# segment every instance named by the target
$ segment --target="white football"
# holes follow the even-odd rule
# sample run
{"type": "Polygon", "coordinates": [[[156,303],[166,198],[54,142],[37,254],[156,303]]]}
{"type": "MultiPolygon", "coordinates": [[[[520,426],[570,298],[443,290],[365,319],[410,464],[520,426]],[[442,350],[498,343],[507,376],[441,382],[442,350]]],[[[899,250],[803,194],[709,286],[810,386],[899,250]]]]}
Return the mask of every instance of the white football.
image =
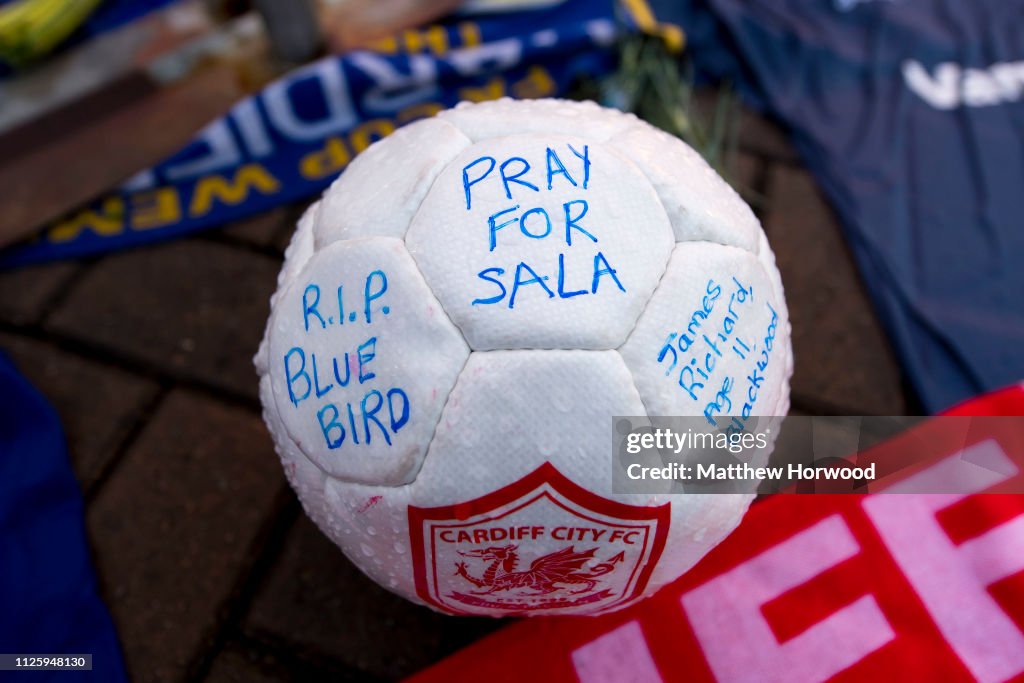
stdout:
{"type": "Polygon", "coordinates": [[[401,129],[366,150],[303,216],[286,254],[264,339],[255,360],[266,421],[288,478],[311,518],[372,580],[412,600],[455,615],[592,614],[621,609],[680,576],[736,527],[750,503],[750,495],[612,494],[612,416],[679,415],[786,415],[792,366],[789,323],[780,277],[761,226],[747,204],[686,144],[632,116],[588,102],[504,100],[457,107],[401,129]]]}

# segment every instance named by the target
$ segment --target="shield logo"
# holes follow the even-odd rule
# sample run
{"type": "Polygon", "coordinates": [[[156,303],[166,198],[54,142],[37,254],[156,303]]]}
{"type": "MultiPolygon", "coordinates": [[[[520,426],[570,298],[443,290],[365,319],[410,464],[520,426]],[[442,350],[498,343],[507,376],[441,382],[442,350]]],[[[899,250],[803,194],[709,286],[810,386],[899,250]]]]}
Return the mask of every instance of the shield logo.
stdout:
{"type": "Polygon", "coordinates": [[[410,536],[417,593],[424,601],[445,612],[464,615],[567,614],[580,613],[595,614],[640,599],[664,547],[670,521],[670,504],[653,507],[632,506],[600,497],[570,481],[548,462],[521,479],[480,498],[447,506],[427,508],[408,506],[410,536]]]}

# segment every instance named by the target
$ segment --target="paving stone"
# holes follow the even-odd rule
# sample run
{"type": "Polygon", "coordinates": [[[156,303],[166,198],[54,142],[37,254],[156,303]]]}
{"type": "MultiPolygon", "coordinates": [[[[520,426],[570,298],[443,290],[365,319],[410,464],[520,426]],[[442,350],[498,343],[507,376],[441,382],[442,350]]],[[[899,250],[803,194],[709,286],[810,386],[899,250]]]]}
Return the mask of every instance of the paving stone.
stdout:
{"type": "Polygon", "coordinates": [[[498,620],[448,617],[409,602],[381,588],[364,576],[304,515],[290,535],[281,558],[254,602],[244,628],[256,635],[269,635],[292,643],[295,647],[326,655],[357,669],[389,680],[409,675],[499,626],[498,620]]]}
{"type": "Polygon", "coordinates": [[[259,416],[180,389],[171,393],[89,507],[86,517],[103,591],[121,638],[132,681],[182,681],[192,657],[210,642],[227,600],[258,550],[255,541],[266,524],[285,481],[259,416]]]}
{"type": "Polygon", "coordinates": [[[849,414],[903,415],[907,408],[899,367],[867,298],[833,213],[819,193],[812,177],[804,171],[782,166],[771,168],[768,186],[769,204],[765,224],[781,272],[792,321],[795,368],[792,386],[794,401],[804,400],[844,410],[849,414]]]}
{"type": "Polygon", "coordinates": [[[290,221],[291,215],[287,207],[280,207],[264,212],[250,218],[228,224],[221,229],[225,235],[243,242],[260,246],[275,246],[275,239],[282,230],[285,223],[290,221]]]}
{"type": "MultiPolygon", "coordinates": [[[[781,125],[772,119],[739,102],[732,113],[736,118],[735,123],[738,136],[737,143],[740,150],[764,158],[789,164],[799,163],[799,156],[790,141],[788,135],[781,125]]],[[[695,91],[692,102],[693,110],[703,128],[708,128],[715,117],[720,100],[720,95],[718,89],[701,87],[695,91]]]]}
{"type": "Polygon", "coordinates": [[[241,639],[230,642],[216,657],[204,683],[308,683],[312,681],[328,681],[336,683],[376,681],[380,679],[363,674],[332,661],[306,656],[299,656],[290,650],[269,647],[264,642],[241,639]]]}
{"type": "Polygon", "coordinates": [[[184,377],[196,379],[255,398],[258,382],[251,361],[261,338],[280,264],[274,259],[242,249],[202,240],[188,240],[111,256],[93,267],[47,323],[48,327],[184,377]]]}
{"type": "Polygon", "coordinates": [[[756,156],[743,152],[737,152],[727,167],[727,171],[740,187],[744,189],[752,189],[757,187],[764,165],[764,161],[756,156]]]}
{"type": "Polygon", "coordinates": [[[132,426],[142,417],[141,412],[153,398],[158,388],[155,383],[115,368],[90,361],[45,343],[14,335],[0,333],[0,347],[10,355],[23,373],[52,403],[60,416],[68,444],[73,467],[84,491],[93,486],[132,426]]]}
{"type": "Polygon", "coordinates": [[[43,309],[67,281],[82,266],[69,262],[60,262],[0,272],[0,319],[18,325],[26,325],[38,322],[43,314],[43,309]]]}
{"type": "MultiPolygon", "coordinates": [[[[151,80],[143,76],[133,79],[127,74],[144,70],[133,66],[119,82],[139,84],[139,97],[124,97],[119,107],[111,104],[90,116],[69,115],[70,123],[61,126],[57,112],[39,118],[51,121],[48,126],[27,126],[16,145],[24,150],[13,159],[6,151],[0,158],[0,183],[5,201],[0,217],[0,245],[31,235],[35,230],[107,192],[130,175],[175,152],[210,120],[224,113],[244,94],[236,67],[225,62],[207,64],[176,83],[154,88],[151,80]]],[[[47,79],[36,83],[41,95],[54,86],[47,79]]],[[[96,62],[89,67],[99,73],[104,69],[96,62]]],[[[140,64],[156,56],[152,54],[144,58],[140,55],[140,64]]],[[[60,78],[74,78],[68,71],[60,78]]],[[[63,110],[74,108],[70,103],[63,110]]]]}
{"type": "Polygon", "coordinates": [[[748,107],[742,106],[739,120],[739,138],[738,142],[740,149],[772,160],[790,164],[799,163],[800,159],[785,130],[776,122],[748,107]]]}
{"type": "Polygon", "coordinates": [[[209,683],[284,683],[294,680],[285,666],[273,655],[237,645],[231,645],[217,656],[205,681],[209,683]]]}
{"type": "Polygon", "coordinates": [[[764,199],[758,192],[765,163],[762,159],[746,152],[737,152],[726,167],[727,179],[748,203],[757,211],[765,204],[764,199]]]}

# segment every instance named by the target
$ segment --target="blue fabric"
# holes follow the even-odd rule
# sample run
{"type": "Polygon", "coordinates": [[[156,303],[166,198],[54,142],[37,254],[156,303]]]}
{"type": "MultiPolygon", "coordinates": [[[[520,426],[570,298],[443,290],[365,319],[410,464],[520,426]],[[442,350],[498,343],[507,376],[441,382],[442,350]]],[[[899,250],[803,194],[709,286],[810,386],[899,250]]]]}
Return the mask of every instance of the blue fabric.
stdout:
{"type": "Polygon", "coordinates": [[[104,0],[97,9],[83,24],[76,38],[82,39],[94,36],[117,28],[149,13],[180,0],[104,0]]]}
{"type": "Polygon", "coordinates": [[[7,357],[0,351],[0,652],[7,654],[93,654],[93,672],[0,672],[0,680],[40,682],[99,681],[121,683],[127,680],[115,631],[105,606],[98,596],[84,531],[82,499],[67,456],[59,420],[44,398],[19,374],[7,357]]]}
{"type": "Polygon", "coordinates": [[[927,411],[935,413],[965,398],[1024,379],[1024,97],[1024,0],[690,0],[676,5],[677,17],[687,30],[697,67],[738,84],[742,93],[790,126],[794,142],[836,209],[870,294],[906,371],[927,411]]]}

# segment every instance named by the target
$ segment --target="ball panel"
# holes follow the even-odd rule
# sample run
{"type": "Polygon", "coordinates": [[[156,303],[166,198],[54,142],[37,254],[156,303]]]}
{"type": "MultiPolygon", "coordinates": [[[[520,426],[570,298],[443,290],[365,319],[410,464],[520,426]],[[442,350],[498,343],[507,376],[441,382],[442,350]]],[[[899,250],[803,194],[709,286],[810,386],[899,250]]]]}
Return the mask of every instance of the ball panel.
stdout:
{"type": "Polygon", "coordinates": [[[437,175],[459,152],[470,145],[468,138],[452,125],[438,118],[433,118],[416,122],[399,129],[387,137],[375,143],[358,155],[324,194],[315,230],[315,241],[318,249],[339,240],[376,236],[403,237],[413,216],[437,175]]]}
{"type": "Polygon", "coordinates": [[[651,593],[674,581],[692,568],[739,525],[754,498],[753,494],[667,494],[654,501],[672,504],[672,526],[669,533],[668,546],[671,550],[655,568],[650,581],[651,593]]]}
{"type": "Polygon", "coordinates": [[[666,273],[621,352],[650,415],[706,415],[714,419],[730,416],[755,415],[774,416],[781,407],[791,364],[788,332],[780,295],[756,255],[741,249],[705,242],[681,242],[675,248],[666,273]]]}
{"type": "Polygon", "coordinates": [[[549,461],[577,484],[600,490],[607,487],[611,463],[594,458],[592,454],[609,452],[611,415],[644,415],[644,408],[627,369],[615,351],[551,350],[472,352],[446,405],[415,487],[423,491],[416,499],[422,504],[438,504],[429,496],[437,496],[437,500],[479,497],[549,461]]]}
{"type": "Polygon", "coordinates": [[[375,582],[411,601],[422,604],[415,591],[412,560],[408,535],[409,527],[407,509],[412,492],[409,485],[393,487],[368,485],[328,478],[325,483],[324,506],[327,525],[320,525],[321,530],[344,551],[347,558],[375,582]]]}
{"type": "Polygon", "coordinates": [[[335,477],[371,483],[399,484],[415,476],[445,401],[469,353],[464,340],[430,292],[401,240],[390,238],[366,238],[335,243],[318,251],[277,301],[269,328],[269,373],[276,408],[291,440],[319,467],[335,477]]]}
{"type": "Polygon", "coordinates": [[[611,349],[622,343],[663,272],[674,241],[669,221],[648,181],[631,162],[600,144],[569,135],[524,134],[490,139],[464,150],[441,173],[414,218],[405,241],[431,287],[474,350],[536,348],[611,349]]]}
{"type": "Polygon", "coordinates": [[[575,101],[555,99],[520,100],[502,99],[478,103],[462,102],[454,108],[439,113],[438,117],[454,125],[474,142],[521,133],[538,133],[554,135],[573,135],[597,142],[607,140],[634,124],[638,120],[634,115],[603,107],[589,101],[575,101]]]}
{"type": "Polygon", "coordinates": [[[607,144],[634,162],[647,177],[655,189],[671,221],[677,241],[709,241],[738,247],[753,252],[757,250],[760,225],[750,208],[739,196],[707,163],[699,154],[679,139],[655,128],[645,122],[637,121],[629,128],[616,136],[607,144]]]}
{"type": "Polygon", "coordinates": [[[779,340],[780,348],[784,348],[787,352],[784,357],[785,363],[782,375],[782,383],[779,390],[778,401],[772,416],[783,416],[788,415],[790,406],[790,379],[793,373],[794,361],[791,349],[792,329],[780,271],[777,268],[775,256],[769,244],[766,233],[762,230],[759,235],[758,259],[773,289],[778,304],[776,309],[779,315],[779,340]]]}

